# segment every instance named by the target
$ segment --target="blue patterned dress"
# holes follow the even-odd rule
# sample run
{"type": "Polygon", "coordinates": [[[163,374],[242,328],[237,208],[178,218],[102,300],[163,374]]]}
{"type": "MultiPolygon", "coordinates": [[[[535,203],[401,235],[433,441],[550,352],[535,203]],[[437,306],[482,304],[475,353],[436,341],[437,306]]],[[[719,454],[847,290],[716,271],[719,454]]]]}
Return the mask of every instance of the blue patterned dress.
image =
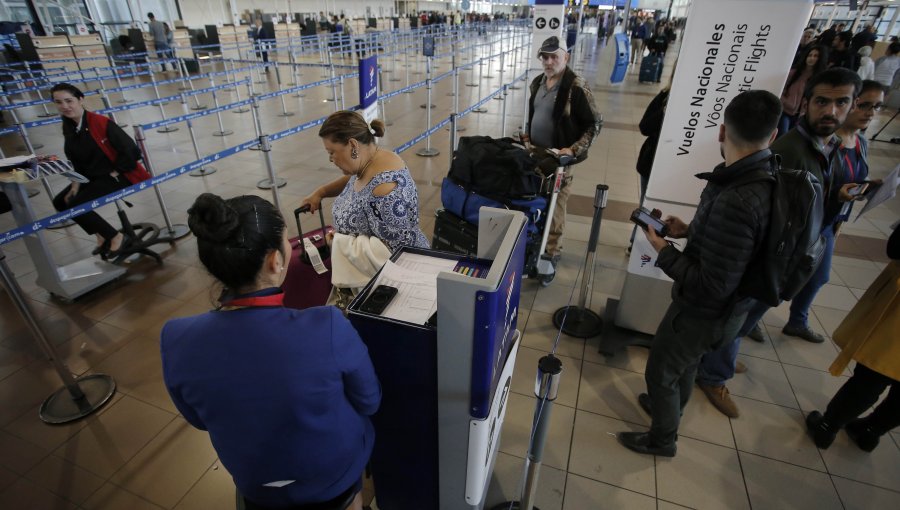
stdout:
{"type": "Polygon", "coordinates": [[[376,174],[362,190],[354,191],[357,176],[352,176],[343,190],[333,203],[334,226],[337,232],[349,235],[366,235],[380,238],[392,252],[402,246],[429,248],[430,243],[419,227],[418,199],[416,186],[407,168],[387,171],[376,174]],[[378,185],[392,182],[396,183],[395,189],[385,196],[375,196],[371,193],[378,185]]]}

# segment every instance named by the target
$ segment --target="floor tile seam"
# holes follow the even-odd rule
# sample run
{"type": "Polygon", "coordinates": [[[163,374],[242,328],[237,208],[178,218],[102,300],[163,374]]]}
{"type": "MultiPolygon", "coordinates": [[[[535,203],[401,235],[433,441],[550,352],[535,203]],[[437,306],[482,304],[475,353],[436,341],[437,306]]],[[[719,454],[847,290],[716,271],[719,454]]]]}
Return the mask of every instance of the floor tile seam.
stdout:
{"type": "MultiPolygon", "coordinates": [[[[53,494],[66,501],[70,502],[79,508],[107,483],[110,483],[110,479],[96,473],[66,458],[56,454],[55,452],[51,452],[49,456],[54,457],[62,462],[83,470],[96,477],[102,480],[102,482],[95,491],[91,492],[83,501],[77,502],[71,499],[65,494],[57,491],[52,488],[47,488],[39,484],[37,480],[28,476],[28,474],[22,475],[22,477],[33,483],[36,486],[53,494]]],[[[46,457],[28,471],[28,473],[34,472],[35,468],[46,459],[46,457]]]]}
{"type": "Polygon", "coordinates": [[[853,482],[884,490],[900,495],[900,489],[896,488],[887,487],[872,483],[867,481],[855,480],[846,476],[841,475],[828,472],[828,475],[833,478],[839,478],[853,482]]]}
{"type": "MultiPolygon", "coordinates": [[[[610,365],[603,363],[584,359],[583,361],[590,363],[599,367],[604,367],[612,369],[620,370],[644,376],[645,374],[644,372],[640,372],[626,368],[619,367],[610,365]]],[[[587,345],[586,342],[585,349],[587,345]]],[[[582,370],[584,367],[582,365],[582,370]]]]}
{"type": "Polygon", "coordinates": [[[762,400],[758,398],[750,396],[746,396],[733,392],[729,390],[730,394],[739,397],[743,399],[750,400],[759,403],[772,405],[791,410],[796,411],[800,411],[802,414],[802,409],[799,405],[799,402],[797,407],[793,407],[784,404],[762,400]]]}
{"type": "Polygon", "coordinates": [[[203,473],[190,487],[179,499],[172,508],[178,507],[191,492],[210,471],[212,471],[215,466],[220,463],[220,459],[217,455],[210,465],[203,471],[203,473]]]}
{"type": "MultiPolygon", "coordinates": [[[[777,362],[788,366],[794,367],[826,373],[830,373],[829,369],[820,369],[808,366],[795,363],[779,361],[777,362]]],[[[751,354],[745,353],[739,353],[740,355],[751,357],[755,359],[763,360],[773,362],[777,361],[751,354]]],[[[831,341],[830,337],[825,336],[826,341],[831,341]]],[[[773,350],[777,353],[777,348],[773,345],[773,350]]]]}
{"type": "MultiPolygon", "coordinates": [[[[112,482],[116,475],[120,472],[150,444],[154,440],[178,417],[173,415],[172,418],[162,426],[158,432],[151,437],[142,445],[137,449],[133,455],[124,460],[120,466],[112,472],[110,476],[106,479],[108,483],[112,483],[117,486],[119,485],[112,482]]],[[[103,476],[90,470],[90,469],[75,462],[76,465],[102,478],[103,476]]],[[[57,450],[62,448],[76,436],[73,435],[70,439],[58,447],[57,450]]],[[[79,431],[79,434],[85,430],[86,428],[79,431]]]]}
{"type": "MultiPolygon", "coordinates": [[[[112,481],[112,477],[107,481],[103,484],[106,485],[110,485],[121,491],[125,492],[134,497],[143,501],[156,508],[167,510],[164,506],[158,504],[128,489],[127,488],[112,481]]],[[[103,488],[102,484],[97,490],[91,497],[97,494],[103,488]]],[[[88,501],[89,499],[84,501],[88,501]]]]}
{"type": "MultiPolygon", "coordinates": [[[[637,426],[649,429],[650,425],[634,422],[621,417],[608,415],[595,411],[578,408],[575,411],[587,413],[606,418],[622,422],[631,425],[637,425],[637,426]]],[[[683,433],[679,433],[679,437],[684,437],[711,445],[734,450],[737,450],[736,446],[728,446],[701,438],[687,435],[683,433]]],[[[574,429],[573,431],[573,438],[574,436],[574,429]]]]}
{"type": "MultiPolygon", "coordinates": [[[[35,467],[42,462],[49,456],[53,455],[53,450],[47,450],[42,446],[18,435],[4,427],[0,430],[16,439],[16,440],[24,442],[31,446],[39,448],[45,452],[36,463],[27,470],[26,473],[31,471],[35,467]]],[[[4,464],[0,464],[6,469],[14,473],[19,477],[25,477],[25,474],[14,470],[8,465],[4,464]]]]}
{"type": "Polygon", "coordinates": [[[608,481],[601,480],[579,473],[568,471],[565,473],[581,478],[607,486],[616,488],[634,494],[651,498],[655,500],[662,500],[674,504],[679,504],[674,502],[660,498],[657,496],[649,495],[645,493],[617,485],[608,481]]]}
{"type": "Polygon", "coordinates": [[[791,466],[808,470],[823,474],[830,475],[825,464],[825,469],[819,469],[800,464],[782,459],[740,448],[736,448],[738,452],[747,454],[788,465],[791,466]]]}
{"type": "Polygon", "coordinates": [[[737,447],[738,443],[735,432],[733,423],[731,418],[728,419],[729,424],[732,434],[732,439],[734,443],[739,466],[741,474],[741,478],[743,483],[748,504],[748,508],[752,510],[753,506],[752,501],[750,497],[749,491],[749,487],[747,483],[746,474],[744,470],[743,464],[740,453],[741,450],[737,447]]]}

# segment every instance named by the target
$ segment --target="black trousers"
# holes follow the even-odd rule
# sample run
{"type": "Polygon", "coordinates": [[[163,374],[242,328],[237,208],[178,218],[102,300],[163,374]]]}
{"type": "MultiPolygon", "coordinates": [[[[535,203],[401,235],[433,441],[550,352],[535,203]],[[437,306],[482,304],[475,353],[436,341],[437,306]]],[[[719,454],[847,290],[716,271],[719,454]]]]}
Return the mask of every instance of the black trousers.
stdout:
{"type": "MultiPolygon", "coordinates": [[[[53,204],[57,211],[62,211],[117,191],[130,185],[130,182],[121,175],[116,178],[109,176],[102,177],[80,185],[78,192],[66,203],[65,198],[71,188],[71,185],[65,187],[53,200],[53,204]]],[[[89,234],[98,234],[105,239],[112,239],[119,231],[95,212],[91,211],[73,218],[73,221],[89,234]]]]}
{"type": "Polygon", "coordinates": [[[825,421],[835,427],[842,427],[859,416],[874,404],[886,388],[890,387],[889,393],[873,412],[865,418],[867,426],[874,432],[881,435],[900,425],[900,381],[892,379],[861,364],[857,363],[852,376],[838,391],[829,403],[825,413],[825,421]]]}

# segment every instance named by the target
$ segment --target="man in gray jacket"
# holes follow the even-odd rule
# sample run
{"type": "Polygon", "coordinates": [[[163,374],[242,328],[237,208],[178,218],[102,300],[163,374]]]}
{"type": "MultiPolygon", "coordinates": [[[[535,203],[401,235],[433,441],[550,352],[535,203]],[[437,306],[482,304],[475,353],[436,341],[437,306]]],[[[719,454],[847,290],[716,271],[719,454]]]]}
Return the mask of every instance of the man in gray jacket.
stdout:
{"type": "Polygon", "coordinates": [[[752,300],[741,295],[739,287],[749,264],[763,246],[770,217],[773,174],[778,168],[777,159],[768,148],[776,136],[776,127],[781,114],[781,104],[778,97],[764,90],[751,90],[737,95],[725,109],[724,122],[719,129],[719,140],[725,161],[711,172],[698,174],[698,178],[708,181],[690,225],[673,216],[665,219],[670,237],[689,239],[683,253],[650,228],[644,232],[658,254],[657,265],[674,280],[672,302],[656,332],[645,372],[648,393],[639,395],[639,403],[652,417],[650,432],[623,432],[618,434],[619,442],[633,451],[670,457],[675,456],[677,435],[681,415],[690,397],[698,364],[703,354],[734,338],[743,322],[752,300]]]}

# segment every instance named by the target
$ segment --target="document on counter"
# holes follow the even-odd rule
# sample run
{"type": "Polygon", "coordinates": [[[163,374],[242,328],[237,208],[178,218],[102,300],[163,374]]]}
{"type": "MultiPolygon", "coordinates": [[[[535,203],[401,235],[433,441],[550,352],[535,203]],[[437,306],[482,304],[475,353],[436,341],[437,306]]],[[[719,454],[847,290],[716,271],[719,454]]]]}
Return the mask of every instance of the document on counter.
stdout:
{"type": "Polygon", "coordinates": [[[900,186],[900,165],[897,165],[891,173],[883,179],[883,182],[867,201],[854,220],[855,222],[866,212],[895,197],[898,186],[900,186]]]}
{"type": "Polygon", "coordinates": [[[417,324],[425,324],[436,311],[437,303],[437,293],[436,280],[439,273],[453,270],[457,263],[456,259],[446,259],[403,252],[396,262],[389,261],[385,263],[373,288],[379,285],[388,285],[398,289],[398,293],[380,316],[417,324]]]}

